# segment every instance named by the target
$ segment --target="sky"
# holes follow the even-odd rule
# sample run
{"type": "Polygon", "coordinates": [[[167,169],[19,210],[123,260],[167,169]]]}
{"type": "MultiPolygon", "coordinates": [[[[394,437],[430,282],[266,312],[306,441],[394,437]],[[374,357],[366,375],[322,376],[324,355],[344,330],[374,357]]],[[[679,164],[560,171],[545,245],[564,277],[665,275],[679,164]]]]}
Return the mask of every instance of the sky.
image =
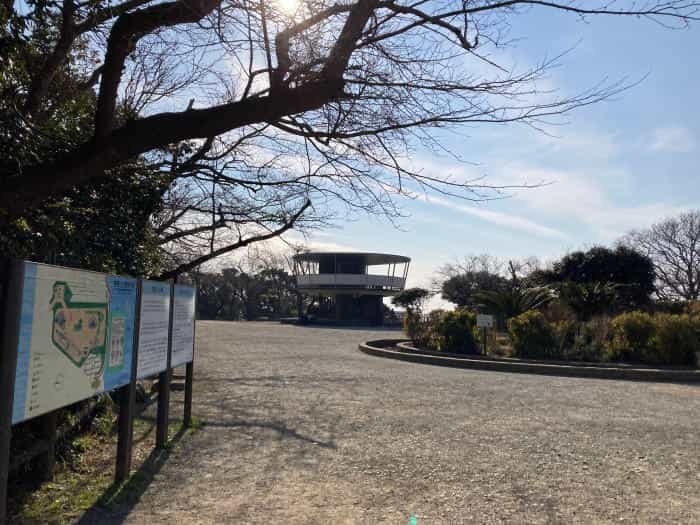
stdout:
{"type": "Polygon", "coordinates": [[[522,126],[465,126],[439,134],[439,139],[469,162],[463,163],[422,150],[411,160],[430,173],[448,173],[458,177],[485,176],[486,183],[543,184],[539,187],[514,191],[504,200],[476,203],[435,195],[400,202],[407,216],[397,227],[378,217],[364,216],[311,235],[308,245],[315,249],[391,252],[412,257],[407,286],[426,286],[438,267],[466,255],[487,253],[504,258],[535,256],[547,262],[568,252],[598,244],[610,244],[631,229],[647,227],[656,221],[700,206],[700,184],[696,183],[700,161],[700,112],[697,95],[700,82],[700,22],[685,30],[668,30],[650,21],[621,17],[591,18],[583,22],[574,17],[537,10],[513,20],[512,35],[521,39],[509,52],[514,63],[528,65],[573,48],[550,74],[546,85],[562,95],[573,95],[604,80],[642,80],[639,84],[605,102],[577,110],[567,116],[563,125],[548,127],[544,133],[522,126]]]}

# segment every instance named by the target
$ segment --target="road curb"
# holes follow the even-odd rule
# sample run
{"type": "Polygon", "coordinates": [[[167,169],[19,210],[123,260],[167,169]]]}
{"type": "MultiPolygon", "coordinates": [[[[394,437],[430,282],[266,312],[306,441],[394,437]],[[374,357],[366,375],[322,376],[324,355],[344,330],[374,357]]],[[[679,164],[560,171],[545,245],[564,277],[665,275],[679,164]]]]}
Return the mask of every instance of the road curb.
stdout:
{"type": "Polygon", "coordinates": [[[515,373],[524,373],[545,375],[623,380],[662,382],[700,383],[700,370],[680,369],[643,368],[608,365],[576,365],[569,363],[550,363],[512,359],[505,360],[480,356],[459,357],[439,355],[435,352],[428,352],[416,349],[397,348],[398,343],[407,343],[406,339],[380,339],[359,344],[359,350],[369,355],[418,363],[459,368],[484,370],[515,373]]]}

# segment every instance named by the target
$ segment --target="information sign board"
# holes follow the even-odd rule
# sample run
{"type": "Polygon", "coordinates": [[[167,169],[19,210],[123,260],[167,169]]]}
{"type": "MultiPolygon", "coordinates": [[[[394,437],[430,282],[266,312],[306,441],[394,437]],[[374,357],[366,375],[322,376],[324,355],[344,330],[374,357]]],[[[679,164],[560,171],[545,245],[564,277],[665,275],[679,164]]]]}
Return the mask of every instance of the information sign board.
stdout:
{"type": "Polygon", "coordinates": [[[476,323],[477,327],[482,328],[489,328],[493,327],[493,323],[494,319],[492,315],[482,314],[477,314],[476,319],[476,323]]]}
{"type": "Polygon", "coordinates": [[[129,383],[130,379],[137,292],[136,279],[34,263],[23,262],[23,269],[16,370],[12,420],[14,424],[129,383]]]}
{"type": "Polygon", "coordinates": [[[193,361],[194,343],[195,303],[195,291],[194,287],[182,285],[174,285],[172,341],[171,367],[175,367],[193,361]]]}
{"type": "Polygon", "coordinates": [[[164,282],[143,280],[141,287],[141,304],[139,330],[139,343],[137,355],[137,378],[140,379],[158,374],[166,370],[167,366],[170,304],[170,296],[171,284],[164,282]]]}

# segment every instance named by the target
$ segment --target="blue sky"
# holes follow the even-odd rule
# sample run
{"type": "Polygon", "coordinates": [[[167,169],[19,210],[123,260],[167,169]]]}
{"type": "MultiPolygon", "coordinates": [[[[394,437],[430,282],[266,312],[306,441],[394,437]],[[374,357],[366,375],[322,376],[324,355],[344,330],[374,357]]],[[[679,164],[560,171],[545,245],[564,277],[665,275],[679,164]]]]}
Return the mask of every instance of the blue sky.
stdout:
{"type": "Polygon", "coordinates": [[[605,78],[615,80],[624,77],[634,80],[647,76],[642,83],[610,100],[569,114],[565,125],[548,128],[553,137],[521,126],[472,126],[441,134],[441,140],[471,163],[463,164],[420,151],[414,160],[427,169],[462,176],[486,175],[493,183],[548,183],[543,187],[518,191],[505,200],[477,203],[437,197],[403,202],[403,209],[411,216],[400,222],[401,230],[376,217],[361,217],[349,224],[311,236],[312,247],[391,252],[409,255],[413,259],[408,285],[425,285],[439,266],[466,254],[489,253],[503,258],[533,256],[548,260],[568,251],[600,243],[610,243],[630,229],[639,228],[686,209],[700,207],[700,186],[696,182],[700,160],[700,122],[697,95],[700,84],[700,23],[686,30],[669,30],[647,20],[601,17],[582,22],[575,18],[540,9],[513,20],[512,36],[524,38],[509,51],[511,59],[526,66],[575,46],[546,82],[562,95],[575,94],[605,78]]]}

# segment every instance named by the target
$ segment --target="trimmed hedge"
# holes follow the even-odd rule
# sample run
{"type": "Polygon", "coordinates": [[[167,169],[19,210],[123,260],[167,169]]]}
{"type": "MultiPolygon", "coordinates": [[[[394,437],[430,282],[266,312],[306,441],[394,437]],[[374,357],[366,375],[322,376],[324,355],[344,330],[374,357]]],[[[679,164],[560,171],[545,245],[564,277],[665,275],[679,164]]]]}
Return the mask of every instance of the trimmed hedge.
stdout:
{"type": "MultiPolygon", "coordinates": [[[[514,356],[526,358],[597,362],[610,361],[672,366],[697,366],[697,353],[700,349],[700,318],[697,308],[689,314],[680,315],[663,313],[652,314],[638,311],[624,313],[613,318],[597,317],[585,322],[569,320],[549,322],[542,312],[531,310],[509,320],[507,326],[513,349],[514,356]]],[[[481,336],[476,326],[476,314],[470,311],[459,309],[454,311],[435,310],[425,317],[416,317],[412,320],[409,333],[418,347],[436,351],[458,354],[478,354],[481,336]]]]}
{"type": "Polygon", "coordinates": [[[476,314],[470,311],[458,309],[454,311],[447,311],[443,312],[431,323],[432,339],[432,344],[437,350],[457,354],[474,354],[478,353],[477,343],[474,335],[474,331],[476,327],[476,314]]]}
{"type": "Polygon", "coordinates": [[[653,361],[655,351],[652,339],[656,331],[656,324],[653,316],[644,312],[635,311],[624,313],[614,318],[611,323],[611,337],[607,349],[607,360],[644,363],[653,361]]]}
{"type": "Polygon", "coordinates": [[[654,365],[697,366],[697,354],[700,350],[700,339],[698,335],[700,320],[689,315],[651,314],[635,311],[622,314],[612,319],[598,317],[586,322],[563,321],[551,323],[540,313],[531,311],[509,320],[508,329],[516,355],[521,357],[592,361],[614,361],[654,365]]]}
{"type": "Polygon", "coordinates": [[[476,314],[467,310],[459,309],[454,311],[434,310],[426,316],[407,316],[404,326],[405,331],[418,347],[436,351],[458,354],[474,354],[478,352],[476,329],[476,314]]]}
{"type": "Polygon", "coordinates": [[[696,352],[700,351],[700,343],[697,332],[697,323],[688,315],[658,314],[652,316],[642,312],[630,312],[616,317],[612,323],[612,335],[608,350],[608,359],[615,361],[623,361],[645,363],[655,365],[672,365],[691,366],[696,365],[696,352]]]}
{"type": "Polygon", "coordinates": [[[610,331],[609,327],[610,321],[608,317],[595,317],[587,322],[579,322],[571,320],[567,320],[551,323],[554,331],[556,343],[556,357],[572,361],[584,361],[595,362],[603,360],[610,331]]]}
{"type": "Polygon", "coordinates": [[[558,350],[557,340],[553,326],[547,321],[543,314],[537,311],[531,310],[511,319],[507,322],[507,326],[516,356],[531,358],[555,358],[560,357],[558,350]]]}

